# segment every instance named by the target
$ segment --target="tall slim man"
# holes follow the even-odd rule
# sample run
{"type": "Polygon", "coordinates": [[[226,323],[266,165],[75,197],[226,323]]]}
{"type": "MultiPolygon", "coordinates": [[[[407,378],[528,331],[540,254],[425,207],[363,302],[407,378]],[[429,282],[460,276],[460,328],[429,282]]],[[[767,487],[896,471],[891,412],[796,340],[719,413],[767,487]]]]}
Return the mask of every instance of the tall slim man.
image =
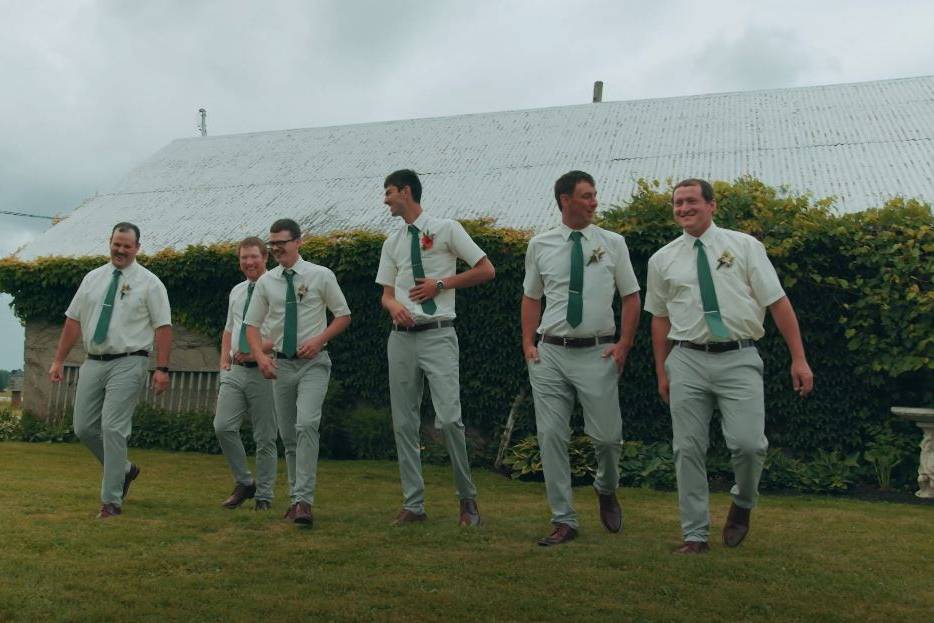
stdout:
{"type": "MultiPolygon", "coordinates": [[[[255,498],[254,510],[270,510],[273,496],[277,467],[277,430],[272,381],[263,377],[248,344],[244,319],[252,300],[257,281],[266,271],[267,250],[264,242],[256,237],[248,237],[239,244],[238,255],[240,268],[246,279],[230,291],[227,319],[222,338],[220,361],[220,385],[214,422],[216,436],[235,480],[234,491],[221,505],[226,508],[237,508],[247,499],[255,498]],[[250,472],[240,434],[242,420],[251,416],[253,436],[256,448],[256,479],[250,472]]],[[[273,351],[268,329],[263,334],[263,351],[267,353],[273,351]]]]}
{"type": "Polygon", "coordinates": [[[792,385],[802,397],[813,391],[813,375],[806,359],[796,316],[762,244],[750,235],[717,227],[712,219],[717,206],[712,186],[702,179],[687,179],[676,184],[672,198],[674,219],[685,233],[655,253],[649,260],[645,309],[652,314],[652,341],[660,397],[670,405],[683,544],[674,551],[683,555],[707,552],[710,521],[706,467],[709,423],[715,406],[721,412],[723,436],[731,453],[735,477],[730,510],[723,530],[723,543],[731,548],[739,545],[749,531],[751,509],[756,505],[760,477],[768,445],[764,432],[763,364],[754,342],[764,335],[763,322],[767,308],[790,350],[792,385]]]}
{"type": "Polygon", "coordinates": [[[459,523],[465,526],[474,526],[481,522],[471,475],[461,414],[459,379],[459,343],[453,323],[455,318],[455,289],[470,287],[492,280],[496,274],[493,265],[460,224],[454,220],[431,217],[421,208],[422,185],[416,173],[408,169],[392,172],[384,181],[384,201],[393,216],[402,218],[400,226],[388,236],[383,245],[376,280],[383,288],[381,302],[394,323],[387,345],[392,416],[403,494],[403,507],[393,523],[399,525],[427,520],[420,457],[420,410],[426,377],[436,415],[435,426],[441,430],[452,463],[456,492],[460,502],[459,523]],[[458,257],[471,267],[460,274],[455,273],[458,257]]]}
{"type": "Polygon", "coordinates": [[[285,517],[301,525],[311,526],[319,449],[319,431],[323,403],[330,378],[331,362],[326,349],[328,342],[345,330],[350,323],[350,310],[333,272],[327,268],[304,260],[300,255],[301,231],[297,223],[290,219],[279,219],[271,225],[268,245],[279,265],[258,279],[246,318],[248,344],[264,377],[274,380],[274,400],[280,433],[285,450],[291,502],[285,517]],[[267,327],[274,345],[273,358],[264,352],[260,328],[267,327]],[[326,310],[331,310],[333,321],[327,324],[326,310]]]}
{"type": "Polygon", "coordinates": [[[522,341],[533,394],[537,430],[553,530],[537,543],[546,547],[575,539],[580,525],[573,504],[568,449],[571,431],[569,423],[576,395],[582,406],[586,434],[592,439],[597,461],[597,470],[593,486],[598,497],[600,519],[607,530],[615,533],[621,530],[622,516],[616,493],[619,482],[619,461],[622,445],[622,431],[618,383],[634,339],[640,312],[639,288],[624,237],[591,224],[598,205],[594,179],[583,171],[571,171],[558,178],[553,191],[562,216],[561,226],[531,238],[527,249],[521,308],[522,341]],[[612,309],[614,293],[618,291],[621,298],[620,337],[615,339],[616,326],[612,309]],[[547,302],[543,315],[541,301],[543,295],[547,302]]]}
{"type": "Polygon", "coordinates": [[[168,371],[172,337],[170,308],[166,289],[158,277],[135,261],[140,245],[140,230],[135,224],[121,222],[114,226],[110,240],[110,262],[86,274],[65,314],[66,318],[49,376],[54,383],[62,381],[64,360],[80,336],[88,357],[80,368],[73,415],[74,432],[103,465],[99,519],[120,515],[130,484],[140,474],[140,468],[127,460],[127,440],[131,433],[133,413],[148,378],[148,357],[154,343],[157,354],[156,368],[152,376],[153,391],[160,393],[170,386],[168,371]]]}

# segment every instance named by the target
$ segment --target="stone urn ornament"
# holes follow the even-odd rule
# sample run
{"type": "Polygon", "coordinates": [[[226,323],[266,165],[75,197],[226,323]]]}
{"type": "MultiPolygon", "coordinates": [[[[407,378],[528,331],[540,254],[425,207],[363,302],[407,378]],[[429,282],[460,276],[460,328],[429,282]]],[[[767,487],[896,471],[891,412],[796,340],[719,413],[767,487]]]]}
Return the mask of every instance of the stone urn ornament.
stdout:
{"type": "Polygon", "coordinates": [[[920,456],[918,472],[918,481],[919,489],[915,495],[920,498],[929,499],[934,499],[934,409],[926,408],[892,407],[890,412],[904,419],[915,422],[918,427],[923,431],[923,437],[920,446],[920,456]]]}

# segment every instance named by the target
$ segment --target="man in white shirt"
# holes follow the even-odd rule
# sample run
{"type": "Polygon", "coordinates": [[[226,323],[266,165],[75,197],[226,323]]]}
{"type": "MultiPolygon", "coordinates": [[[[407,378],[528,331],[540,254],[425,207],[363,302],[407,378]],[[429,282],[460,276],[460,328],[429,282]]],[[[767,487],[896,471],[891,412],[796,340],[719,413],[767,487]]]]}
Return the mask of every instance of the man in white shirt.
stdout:
{"type": "MultiPolygon", "coordinates": [[[[223,333],[219,366],[220,384],[214,421],[215,433],[235,480],[235,489],[221,505],[226,508],[235,509],[248,499],[255,498],[254,510],[270,510],[277,470],[277,430],[272,381],[264,378],[249,347],[244,319],[252,300],[257,280],[266,272],[267,250],[264,242],[256,237],[248,237],[238,245],[239,268],[247,279],[233,287],[230,293],[226,325],[223,333]],[[240,434],[241,424],[245,416],[251,416],[253,436],[256,448],[256,480],[250,472],[240,434]]],[[[263,338],[263,350],[267,353],[272,352],[272,342],[267,338],[263,338]]]]}
{"type": "Polygon", "coordinates": [[[246,316],[248,344],[264,377],[274,380],[274,399],[280,435],[284,445],[290,489],[291,503],[285,517],[300,525],[311,527],[319,449],[319,431],[323,403],[330,378],[331,362],[326,349],[328,342],[346,329],[351,320],[349,308],[332,270],[301,259],[299,252],[302,231],[293,219],[279,219],[271,225],[268,245],[279,265],[258,279],[251,304],[246,316]],[[265,353],[260,328],[267,327],[274,346],[274,359],[265,353]],[[326,310],[333,314],[333,321],[327,325],[326,310]]]}
{"type": "Polygon", "coordinates": [[[436,416],[435,425],[442,433],[452,464],[456,489],[460,504],[459,523],[463,526],[477,526],[480,521],[475,488],[471,476],[461,413],[459,379],[459,343],[453,324],[455,317],[455,289],[471,287],[491,280],[496,276],[494,266],[457,221],[425,215],[420,204],[422,186],[417,174],[406,169],[392,172],[384,181],[384,203],[389,207],[391,215],[403,219],[401,225],[387,237],[383,245],[376,280],[383,288],[381,302],[394,323],[387,344],[392,415],[403,494],[403,507],[393,523],[399,525],[424,521],[427,517],[424,506],[424,487],[420,459],[420,414],[424,383],[427,377],[436,416]],[[456,274],[456,262],[459,257],[471,267],[464,272],[456,274]]]}
{"type": "Polygon", "coordinates": [[[122,221],[113,227],[110,242],[110,262],[86,274],[65,313],[66,318],[53,362],[49,370],[49,378],[54,383],[62,381],[64,360],[80,336],[87,356],[80,369],[73,416],[74,432],[103,465],[100,519],[120,515],[131,482],[139,475],[141,469],[127,460],[127,440],[131,433],[133,413],[148,378],[148,357],[154,343],[157,353],[156,368],[152,376],[152,384],[157,395],[169,387],[168,369],[172,337],[170,308],[166,290],[159,278],[135,261],[140,245],[140,231],[136,225],[122,221]]]}
{"type": "Polygon", "coordinates": [[[640,309],[639,288],[623,236],[592,225],[598,203],[593,177],[583,171],[572,171],[557,179],[554,190],[563,225],[531,238],[527,249],[521,308],[522,342],[534,398],[536,425],[554,531],[537,542],[542,546],[561,544],[576,537],[579,525],[572,498],[571,478],[567,448],[570,438],[570,419],[576,395],[582,406],[586,434],[591,438],[598,463],[594,486],[598,498],[601,522],[613,534],[621,530],[622,516],[616,494],[619,482],[618,465],[622,447],[622,432],[618,384],[638,325],[640,309]],[[621,296],[620,337],[616,340],[612,304],[616,291],[621,296]],[[543,316],[541,297],[548,301],[543,316]]]}
{"type": "Polygon", "coordinates": [[[765,309],[769,310],[790,351],[792,386],[803,398],[813,390],[813,375],[807,362],[795,313],[761,242],[746,234],[717,227],[712,218],[717,206],[712,185],[701,179],[686,179],[675,186],[672,198],[674,219],[685,233],[655,253],[649,260],[645,309],[652,314],[652,338],[659,394],[670,406],[683,541],[674,553],[697,554],[708,551],[709,517],[706,463],[709,424],[715,406],[721,412],[723,436],[731,453],[735,477],[731,506],[723,531],[723,543],[731,548],[739,545],[749,531],[751,509],[757,504],[759,481],[768,446],[764,431],[763,363],[754,344],[764,333],[765,309]]]}

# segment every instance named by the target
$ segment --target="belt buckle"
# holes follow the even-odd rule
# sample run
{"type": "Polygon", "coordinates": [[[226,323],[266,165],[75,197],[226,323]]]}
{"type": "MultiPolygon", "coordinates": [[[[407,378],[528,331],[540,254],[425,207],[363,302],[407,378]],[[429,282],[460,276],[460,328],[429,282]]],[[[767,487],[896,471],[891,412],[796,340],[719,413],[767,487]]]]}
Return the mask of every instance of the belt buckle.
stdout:
{"type": "Polygon", "coordinates": [[[568,339],[570,339],[566,336],[563,336],[562,339],[562,343],[563,347],[567,348],[568,346],[568,339]]]}

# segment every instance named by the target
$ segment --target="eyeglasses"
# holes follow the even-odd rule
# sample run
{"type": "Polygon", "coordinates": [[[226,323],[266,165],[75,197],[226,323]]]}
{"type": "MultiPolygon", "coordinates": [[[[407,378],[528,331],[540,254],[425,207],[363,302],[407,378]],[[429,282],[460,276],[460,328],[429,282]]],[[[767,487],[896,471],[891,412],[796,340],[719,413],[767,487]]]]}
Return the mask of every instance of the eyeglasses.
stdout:
{"type": "Polygon", "coordinates": [[[276,248],[283,248],[287,243],[298,240],[300,239],[296,237],[284,240],[270,240],[266,242],[266,247],[271,249],[276,248]]]}

